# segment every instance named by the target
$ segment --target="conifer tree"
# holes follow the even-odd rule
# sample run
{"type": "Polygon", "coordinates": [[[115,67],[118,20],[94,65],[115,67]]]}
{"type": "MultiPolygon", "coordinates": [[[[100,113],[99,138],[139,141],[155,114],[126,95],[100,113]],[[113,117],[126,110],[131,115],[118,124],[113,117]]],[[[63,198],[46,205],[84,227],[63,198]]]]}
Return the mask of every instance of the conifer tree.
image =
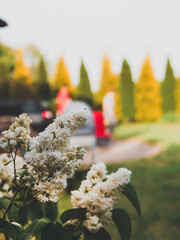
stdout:
{"type": "Polygon", "coordinates": [[[72,86],[71,85],[71,81],[69,75],[68,70],[64,62],[64,61],[63,57],[61,57],[57,65],[57,66],[54,78],[52,80],[52,86],[54,90],[55,94],[64,86],[67,86],[69,91],[70,91],[72,86]]]}
{"type": "Polygon", "coordinates": [[[93,96],[90,85],[88,74],[84,65],[83,61],[81,62],[80,75],[80,81],[77,88],[77,99],[85,102],[91,106],[92,106],[93,100],[93,96]]]}
{"type": "Polygon", "coordinates": [[[163,82],[162,83],[162,106],[164,114],[175,112],[176,107],[175,94],[175,80],[172,68],[170,64],[170,62],[168,58],[167,64],[165,78],[163,82]]]}
{"type": "Polygon", "coordinates": [[[16,52],[16,58],[15,65],[13,73],[13,78],[11,82],[10,83],[10,96],[14,98],[19,98],[24,99],[31,98],[34,96],[34,92],[31,75],[30,69],[24,64],[22,56],[22,53],[20,49],[19,48],[16,52]]]}
{"type": "Polygon", "coordinates": [[[0,99],[4,99],[9,97],[9,87],[10,81],[12,77],[12,73],[14,68],[15,60],[15,54],[14,50],[7,46],[1,43],[0,44],[0,99]]]}
{"type": "Polygon", "coordinates": [[[154,121],[159,120],[162,114],[161,105],[160,87],[160,83],[156,81],[156,80],[153,74],[153,71],[149,56],[148,56],[145,61],[142,67],[140,76],[139,80],[136,85],[135,89],[135,94],[136,112],[135,119],[139,121],[154,121]]]}
{"type": "Polygon", "coordinates": [[[111,63],[109,59],[110,58],[105,57],[103,60],[102,69],[102,73],[101,77],[100,84],[99,94],[102,99],[106,93],[107,94],[109,91],[113,91],[116,92],[118,88],[118,80],[117,75],[114,74],[111,70],[111,63]]]}
{"type": "Polygon", "coordinates": [[[15,61],[15,51],[11,48],[1,43],[0,44],[0,65],[5,65],[7,70],[9,74],[12,75],[14,67],[15,61]]]}
{"type": "Polygon", "coordinates": [[[102,69],[102,73],[100,83],[100,88],[97,94],[98,99],[99,103],[101,100],[101,103],[103,98],[108,92],[113,91],[115,94],[115,104],[114,108],[116,116],[118,120],[121,120],[122,115],[121,110],[121,104],[119,88],[119,75],[113,73],[111,69],[111,63],[108,57],[105,57],[103,60],[102,69]]]}
{"type": "Polygon", "coordinates": [[[43,57],[41,56],[39,60],[39,62],[36,71],[35,78],[35,82],[36,96],[41,99],[49,99],[50,97],[50,85],[48,81],[48,77],[46,68],[43,57]]]}
{"type": "MultiPolygon", "coordinates": [[[[121,100],[120,91],[117,91],[115,94],[115,106],[114,107],[115,115],[118,121],[122,120],[122,107],[121,100]]],[[[119,89],[120,87],[120,80],[119,81],[119,89]]],[[[120,79],[120,75],[119,78],[120,79]]]]}
{"type": "Polygon", "coordinates": [[[0,99],[5,99],[9,97],[9,90],[10,76],[7,66],[4,64],[0,63],[0,99]]]}
{"type": "Polygon", "coordinates": [[[126,60],[125,61],[124,59],[121,73],[120,78],[121,83],[120,92],[122,107],[122,116],[124,120],[126,120],[130,121],[134,120],[135,115],[134,96],[134,84],[132,80],[132,77],[130,67],[126,60]]]}
{"type": "Polygon", "coordinates": [[[38,65],[40,61],[39,61],[42,56],[39,50],[35,45],[31,43],[32,44],[27,45],[23,52],[26,59],[28,59],[28,66],[30,66],[32,78],[34,79],[36,78],[37,70],[38,65]]]}
{"type": "Polygon", "coordinates": [[[180,115],[180,78],[177,78],[176,81],[176,88],[175,92],[176,104],[176,113],[180,115]]]}

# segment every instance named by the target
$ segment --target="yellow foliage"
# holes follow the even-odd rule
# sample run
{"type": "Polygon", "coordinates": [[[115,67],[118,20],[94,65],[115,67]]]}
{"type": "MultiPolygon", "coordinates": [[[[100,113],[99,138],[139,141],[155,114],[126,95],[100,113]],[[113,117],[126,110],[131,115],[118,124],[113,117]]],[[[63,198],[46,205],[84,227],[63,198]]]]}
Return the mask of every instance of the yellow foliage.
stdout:
{"type": "Polygon", "coordinates": [[[13,78],[10,82],[10,96],[14,98],[19,98],[23,99],[32,98],[34,95],[33,80],[32,82],[31,72],[30,70],[24,63],[22,55],[22,52],[19,48],[16,52],[16,56],[15,65],[13,73],[13,78]]]}
{"type": "Polygon", "coordinates": [[[60,90],[63,86],[67,86],[70,91],[72,87],[71,85],[71,81],[69,75],[68,70],[64,62],[64,61],[63,57],[61,57],[57,65],[55,74],[51,82],[53,88],[58,89],[56,90],[60,90]]]}
{"type": "Polygon", "coordinates": [[[139,121],[155,121],[161,118],[162,114],[161,104],[161,100],[160,83],[156,81],[155,77],[154,76],[152,67],[149,56],[148,55],[142,67],[140,77],[138,82],[135,87],[135,98],[136,114],[135,118],[139,121]]]}
{"type": "Polygon", "coordinates": [[[25,79],[25,80],[27,84],[32,84],[32,79],[30,69],[24,64],[23,59],[22,53],[21,49],[18,49],[16,52],[16,57],[15,66],[13,74],[13,78],[18,81],[18,79],[23,79],[21,78],[25,79]]]}
{"type": "Polygon", "coordinates": [[[100,88],[97,94],[98,101],[101,101],[101,103],[103,98],[108,92],[113,91],[115,94],[115,107],[114,105],[115,114],[118,120],[120,120],[122,115],[121,112],[121,103],[119,89],[119,76],[118,74],[114,74],[111,70],[111,63],[108,57],[104,57],[102,67],[102,73],[100,81],[100,88]]]}
{"type": "Polygon", "coordinates": [[[98,94],[100,95],[101,99],[103,98],[105,94],[106,94],[110,91],[112,91],[116,92],[118,87],[118,80],[117,75],[112,72],[111,69],[111,63],[109,59],[110,58],[105,57],[103,60],[102,69],[102,73],[100,83],[100,88],[98,94]]]}
{"type": "Polygon", "coordinates": [[[118,121],[120,121],[122,118],[122,110],[121,99],[119,91],[118,90],[115,94],[115,106],[114,107],[115,115],[118,121]]]}
{"type": "Polygon", "coordinates": [[[0,233],[0,240],[5,240],[6,239],[4,234],[2,233],[0,233]]]}
{"type": "Polygon", "coordinates": [[[120,88],[120,83],[121,85],[120,79],[120,75],[115,75],[117,84],[115,91],[115,105],[114,107],[115,115],[118,121],[122,120],[122,105],[121,101],[120,88]]]}

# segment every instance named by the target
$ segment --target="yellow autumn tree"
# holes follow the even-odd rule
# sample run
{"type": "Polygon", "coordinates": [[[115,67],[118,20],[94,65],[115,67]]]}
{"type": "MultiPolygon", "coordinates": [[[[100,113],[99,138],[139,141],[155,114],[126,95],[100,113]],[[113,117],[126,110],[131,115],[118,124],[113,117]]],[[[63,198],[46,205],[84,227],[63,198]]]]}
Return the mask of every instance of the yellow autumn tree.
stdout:
{"type": "Polygon", "coordinates": [[[71,92],[73,88],[72,87],[71,81],[69,75],[68,70],[65,64],[63,56],[62,58],[61,56],[60,60],[59,60],[57,65],[55,74],[51,81],[51,84],[53,89],[55,93],[56,94],[63,86],[67,86],[69,91],[71,92]]]}
{"type": "Polygon", "coordinates": [[[106,93],[107,94],[110,91],[117,91],[118,85],[118,79],[117,79],[115,74],[111,71],[111,63],[108,57],[104,57],[102,67],[102,72],[100,81],[100,85],[99,94],[102,99],[106,93]]]}
{"type": "Polygon", "coordinates": [[[32,98],[34,94],[33,89],[33,82],[32,80],[30,68],[29,68],[24,64],[22,52],[19,48],[16,52],[16,56],[15,65],[13,73],[13,77],[10,83],[10,96],[13,98],[19,98],[23,99],[32,98]]]}
{"type": "Polygon", "coordinates": [[[176,88],[175,92],[176,106],[176,113],[180,115],[180,77],[176,79],[176,88]]]}
{"type": "Polygon", "coordinates": [[[112,91],[115,93],[115,113],[118,120],[122,119],[121,118],[121,103],[119,91],[119,82],[120,84],[119,76],[118,74],[114,74],[111,69],[111,64],[110,60],[107,56],[103,58],[102,71],[100,82],[100,88],[97,94],[98,96],[98,100],[102,102],[103,97],[109,92],[112,91]]]}
{"type": "Polygon", "coordinates": [[[149,56],[148,55],[142,67],[140,77],[135,87],[135,96],[136,114],[135,118],[139,121],[155,121],[161,118],[162,114],[161,99],[160,84],[155,78],[153,73],[153,69],[151,64],[149,56]]]}
{"type": "Polygon", "coordinates": [[[121,100],[120,91],[117,91],[115,94],[115,104],[114,108],[116,117],[118,121],[122,120],[122,107],[121,100]]]}

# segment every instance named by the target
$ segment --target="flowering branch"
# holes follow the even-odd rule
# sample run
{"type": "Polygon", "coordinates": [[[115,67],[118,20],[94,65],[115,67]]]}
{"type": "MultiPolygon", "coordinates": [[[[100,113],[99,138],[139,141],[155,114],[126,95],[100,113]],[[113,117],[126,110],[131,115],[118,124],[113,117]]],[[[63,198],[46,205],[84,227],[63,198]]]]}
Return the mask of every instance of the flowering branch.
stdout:
{"type": "Polygon", "coordinates": [[[16,147],[15,153],[13,157],[13,155],[11,151],[11,156],[13,160],[14,174],[15,185],[17,185],[16,176],[16,157],[18,148],[16,147]]]}
{"type": "Polygon", "coordinates": [[[85,149],[81,145],[71,146],[70,139],[76,130],[86,123],[88,116],[86,111],[72,113],[68,115],[62,115],[58,117],[42,132],[38,136],[31,138],[29,126],[31,122],[27,114],[21,114],[10,127],[9,131],[4,131],[0,140],[1,147],[7,151],[9,151],[9,155],[5,154],[0,155],[0,196],[12,197],[10,201],[5,198],[0,199],[7,206],[0,220],[0,232],[6,232],[8,238],[17,239],[21,236],[22,240],[26,240],[26,231],[32,236],[40,236],[45,240],[48,233],[48,239],[66,239],[66,235],[71,240],[76,236],[78,240],[85,239],[111,240],[109,233],[104,228],[112,219],[116,224],[122,240],[130,240],[131,232],[131,225],[129,215],[121,208],[114,209],[114,204],[118,201],[120,191],[126,196],[136,209],[138,214],[141,215],[141,211],[138,199],[135,191],[130,183],[131,171],[122,167],[116,172],[108,175],[106,167],[104,163],[93,164],[87,175],[86,180],[83,180],[78,190],[72,191],[71,200],[73,208],[63,213],[60,217],[62,224],[55,222],[57,217],[57,209],[55,203],[58,199],[56,195],[67,186],[67,179],[72,176],[77,169],[85,153],[85,149]],[[13,203],[18,193],[20,193],[17,203],[18,209],[13,209],[13,203]],[[17,155],[19,149],[25,150],[24,159],[17,155]],[[8,222],[5,218],[11,207],[14,216],[9,216],[8,222]],[[28,223],[30,219],[33,223],[27,229],[17,225],[20,224],[24,226],[28,223]],[[13,230],[15,225],[18,227],[18,231],[13,230]],[[15,189],[13,194],[9,189],[15,189]],[[49,202],[46,204],[40,204],[40,202],[44,203],[49,202]]]}

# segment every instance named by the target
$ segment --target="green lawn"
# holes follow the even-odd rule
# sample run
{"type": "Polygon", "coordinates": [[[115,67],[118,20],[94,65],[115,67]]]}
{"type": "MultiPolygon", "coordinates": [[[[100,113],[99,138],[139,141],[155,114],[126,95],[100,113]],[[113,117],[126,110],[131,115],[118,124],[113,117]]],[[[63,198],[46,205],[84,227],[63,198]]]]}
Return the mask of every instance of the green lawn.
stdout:
{"type": "MultiPolygon", "coordinates": [[[[109,169],[113,171],[122,166],[131,169],[133,173],[132,179],[132,183],[138,193],[142,209],[142,218],[139,218],[136,214],[134,210],[123,196],[119,201],[117,205],[126,209],[132,218],[133,222],[133,235],[132,239],[143,240],[176,240],[180,239],[180,146],[176,146],[174,145],[159,155],[150,159],[143,159],[138,161],[122,163],[122,164],[109,166],[109,169]]],[[[111,239],[118,239],[116,234],[114,228],[109,228],[114,237],[111,239]]]]}
{"type": "MultiPolygon", "coordinates": [[[[133,137],[137,136],[141,139],[148,142],[161,142],[165,146],[163,152],[157,156],[147,159],[143,159],[116,164],[108,165],[109,172],[115,171],[120,167],[126,167],[133,171],[132,179],[132,183],[138,194],[140,200],[142,211],[142,218],[138,217],[135,210],[124,196],[121,197],[118,202],[116,207],[121,207],[127,210],[132,220],[132,240],[180,240],[180,133],[180,125],[176,124],[137,124],[123,125],[115,129],[115,136],[126,139],[129,137],[133,137]]],[[[72,206],[69,201],[71,195],[64,194],[60,197],[59,206],[60,212],[72,206]]],[[[112,224],[106,228],[110,233],[112,237],[112,240],[120,239],[117,232],[116,227],[112,224]]]]}
{"type": "Polygon", "coordinates": [[[135,123],[133,124],[125,124],[117,126],[114,130],[114,135],[116,138],[125,139],[135,137],[141,140],[148,142],[153,142],[151,143],[160,142],[168,146],[172,144],[180,144],[180,123],[161,123],[141,124],[135,123]]]}

